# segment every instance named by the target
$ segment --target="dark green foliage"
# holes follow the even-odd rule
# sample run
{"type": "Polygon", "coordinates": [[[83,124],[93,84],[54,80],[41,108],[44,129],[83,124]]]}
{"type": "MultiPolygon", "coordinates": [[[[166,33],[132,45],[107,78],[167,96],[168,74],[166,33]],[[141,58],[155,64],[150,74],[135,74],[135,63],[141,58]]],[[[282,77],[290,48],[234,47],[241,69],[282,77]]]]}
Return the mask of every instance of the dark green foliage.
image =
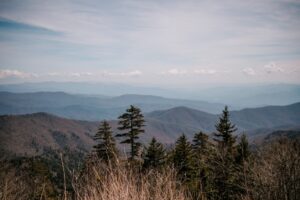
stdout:
{"type": "Polygon", "coordinates": [[[186,181],[190,179],[191,174],[192,170],[192,159],[193,151],[192,146],[184,134],[178,138],[176,142],[173,157],[173,162],[175,167],[177,168],[179,176],[184,180],[186,181]]]}
{"type": "Polygon", "coordinates": [[[195,153],[200,156],[204,154],[208,154],[207,153],[211,145],[208,139],[209,139],[207,134],[203,133],[204,132],[199,132],[194,135],[193,142],[193,146],[192,144],[194,151],[195,149],[195,153]]]}
{"type": "Polygon", "coordinates": [[[248,142],[247,138],[245,134],[244,133],[241,137],[241,139],[237,147],[237,154],[236,161],[237,163],[242,165],[243,163],[248,161],[250,155],[250,151],[248,142]]]}
{"type": "Polygon", "coordinates": [[[116,159],[117,155],[117,151],[116,147],[115,140],[112,135],[111,127],[107,121],[102,121],[98,130],[98,131],[94,137],[94,138],[97,142],[97,145],[94,146],[95,151],[98,157],[106,162],[111,161],[116,159]]]}
{"type": "Polygon", "coordinates": [[[140,157],[140,153],[141,143],[137,141],[139,138],[140,133],[144,133],[144,129],[143,129],[145,121],[140,109],[131,105],[126,111],[126,112],[119,117],[119,125],[118,129],[122,131],[126,131],[123,133],[117,134],[116,137],[121,137],[125,139],[120,143],[126,144],[130,144],[130,155],[129,160],[133,161],[136,157],[140,157]]]}
{"type": "Polygon", "coordinates": [[[217,151],[213,157],[214,177],[215,175],[214,181],[216,193],[219,198],[226,200],[235,199],[237,196],[239,191],[238,178],[238,170],[235,161],[235,147],[236,137],[232,134],[237,130],[233,124],[229,121],[229,113],[227,105],[222,113],[222,114],[216,127],[217,133],[214,134],[215,138],[214,138],[217,143],[217,151]]]}
{"type": "Polygon", "coordinates": [[[251,165],[253,165],[253,162],[251,162],[251,154],[248,141],[246,136],[247,135],[243,134],[240,139],[240,141],[238,145],[237,144],[236,159],[236,163],[237,173],[237,177],[236,181],[239,186],[238,194],[239,193],[245,196],[248,192],[249,194],[249,189],[253,183],[254,182],[253,177],[253,172],[251,169],[251,165]]]}
{"type": "Polygon", "coordinates": [[[229,113],[228,108],[226,105],[225,108],[222,113],[221,117],[219,119],[219,123],[215,126],[217,131],[214,135],[215,135],[215,141],[217,141],[219,147],[223,153],[233,153],[234,147],[235,141],[236,143],[236,137],[232,135],[237,129],[236,130],[235,125],[232,124],[229,119],[229,113]]]}
{"type": "MultiPolygon", "coordinates": [[[[28,157],[16,157],[9,160],[0,160],[0,190],[2,185],[2,181],[9,181],[10,186],[15,186],[11,192],[12,196],[17,195],[19,198],[16,199],[30,199],[34,200],[47,199],[60,199],[59,197],[63,192],[64,186],[63,179],[63,175],[61,163],[60,158],[57,152],[47,148],[42,156],[28,157]]],[[[66,169],[68,169],[66,173],[66,179],[67,193],[71,194],[74,192],[71,184],[72,178],[69,170],[78,170],[78,164],[81,163],[84,156],[81,152],[71,152],[66,149],[64,153],[64,164],[66,169]]],[[[0,198],[1,200],[1,193],[0,198]]]]}
{"type": "Polygon", "coordinates": [[[192,183],[190,187],[195,198],[198,199],[204,198],[204,196],[208,197],[209,195],[213,190],[213,186],[212,182],[213,182],[211,174],[213,173],[211,165],[211,156],[213,152],[213,148],[212,144],[209,140],[209,136],[202,132],[201,132],[194,134],[193,142],[192,147],[193,145],[193,159],[192,157],[193,165],[193,177],[192,183]]]}
{"type": "Polygon", "coordinates": [[[143,166],[144,169],[151,168],[157,168],[161,166],[165,163],[166,155],[165,148],[164,150],[163,144],[160,143],[153,137],[149,145],[146,149],[146,153],[144,157],[144,161],[143,166]]]}

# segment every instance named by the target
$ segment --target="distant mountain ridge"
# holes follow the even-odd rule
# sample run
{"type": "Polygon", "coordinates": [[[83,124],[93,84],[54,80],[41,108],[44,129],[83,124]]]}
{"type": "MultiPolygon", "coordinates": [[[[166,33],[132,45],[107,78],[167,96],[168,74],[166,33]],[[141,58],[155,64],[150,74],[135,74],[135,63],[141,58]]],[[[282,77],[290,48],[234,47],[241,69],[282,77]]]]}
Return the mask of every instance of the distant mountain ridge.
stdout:
{"type": "Polygon", "coordinates": [[[217,86],[203,85],[203,87],[199,86],[195,86],[183,89],[165,89],[157,87],[136,86],[119,83],[84,82],[45,82],[31,83],[8,84],[0,84],[0,91],[4,91],[18,93],[31,92],[40,92],[45,91],[54,92],[59,91],[74,94],[82,94],[104,98],[107,96],[117,96],[125,94],[129,94],[152,95],[173,98],[183,97],[187,99],[201,100],[213,103],[220,103],[227,104],[239,109],[249,107],[253,108],[254,107],[272,105],[287,105],[300,101],[300,84],[288,84],[282,83],[274,84],[258,84],[217,86]]]}
{"type": "Polygon", "coordinates": [[[63,92],[47,92],[25,93],[20,93],[0,92],[0,114],[27,114],[39,112],[46,112],[63,117],[82,120],[90,120],[115,119],[131,104],[138,106],[145,112],[150,112],[156,110],[168,109],[179,106],[186,106],[202,110],[213,113],[219,113],[223,109],[224,105],[215,103],[212,104],[208,102],[166,98],[148,95],[125,95],[114,97],[100,97],[68,94],[63,92]]]}

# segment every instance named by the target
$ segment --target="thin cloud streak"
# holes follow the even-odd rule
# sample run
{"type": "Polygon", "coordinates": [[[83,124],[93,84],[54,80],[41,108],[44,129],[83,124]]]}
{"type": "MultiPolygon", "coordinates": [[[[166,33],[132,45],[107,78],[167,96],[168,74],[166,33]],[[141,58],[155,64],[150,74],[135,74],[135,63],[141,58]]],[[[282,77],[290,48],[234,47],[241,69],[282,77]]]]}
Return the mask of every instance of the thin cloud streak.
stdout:
{"type": "Polygon", "coordinates": [[[11,78],[9,77],[24,79],[35,78],[39,77],[38,75],[34,73],[30,73],[24,72],[18,70],[14,70],[4,69],[5,70],[0,70],[0,79],[11,78]]]}

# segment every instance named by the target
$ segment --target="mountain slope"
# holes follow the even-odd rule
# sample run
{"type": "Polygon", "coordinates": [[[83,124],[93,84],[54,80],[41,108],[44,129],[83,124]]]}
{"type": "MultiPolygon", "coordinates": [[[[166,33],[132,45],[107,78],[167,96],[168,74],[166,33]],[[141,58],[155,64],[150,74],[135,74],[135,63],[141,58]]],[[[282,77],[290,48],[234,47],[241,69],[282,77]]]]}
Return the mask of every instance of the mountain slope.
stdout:
{"type": "MultiPolygon", "coordinates": [[[[249,109],[245,109],[238,111],[234,111],[230,112],[230,118],[232,122],[239,128],[239,131],[245,131],[262,128],[269,128],[287,125],[290,126],[300,125],[300,103],[290,105],[286,106],[269,106],[258,108],[249,109]]],[[[189,126],[201,130],[211,132],[215,130],[214,126],[218,120],[219,115],[215,115],[207,113],[197,110],[184,107],[179,107],[167,110],[156,111],[146,114],[148,118],[157,120],[163,123],[171,123],[175,125],[184,127],[189,126]]]]}
{"type": "MultiPolygon", "coordinates": [[[[5,152],[10,154],[23,155],[38,155],[49,149],[58,150],[63,150],[64,148],[68,148],[72,151],[79,150],[86,152],[90,151],[94,143],[92,137],[96,132],[99,122],[82,121],[67,119],[44,113],[33,113],[35,114],[17,115],[6,115],[0,116],[0,152],[5,152]]],[[[148,142],[153,137],[159,138],[163,143],[170,143],[174,141],[178,135],[177,133],[180,133],[192,130],[184,128],[173,125],[175,124],[166,124],[150,119],[146,119],[145,134],[141,134],[141,141],[148,142]]],[[[117,127],[118,125],[117,121],[110,121],[114,134],[118,133],[117,127]]]]}
{"type": "Polygon", "coordinates": [[[214,130],[214,126],[218,119],[217,115],[210,114],[208,113],[193,109],[185,107],[177,107],[167,110],[160,111],[156,111],[146,114],[146,117],[152,119],[168,124],[172,124],[175,126],[189,127],[195,129],[206,131],[210,131],[214,130]]]}
{"type": "Polygon", "coordinates": [[[238,125],[241,129],[245,130],[263,128],[270,128],[275,126],[290,125],[300,125],[300,103],[296,103],[291,105],[283,106],[268,106],[259,108],[245,109],[239,111],[235,111],[231,112],[231,117],[232,121],[238,125]]]}
{"type": "Polygon", "coordinates": [[[0,116],[0,145],[5,151],[17,154],[23,154],[34,155],[42,153],[48,148],[62,150],[66,147],[70,148],[72,150],[80,150],[87,151],[91,148],[93,141],[90,135],[95,131],[96,124],[92,122],[85,122],[66,119],[43,113],[15,116],[0,116]]]}

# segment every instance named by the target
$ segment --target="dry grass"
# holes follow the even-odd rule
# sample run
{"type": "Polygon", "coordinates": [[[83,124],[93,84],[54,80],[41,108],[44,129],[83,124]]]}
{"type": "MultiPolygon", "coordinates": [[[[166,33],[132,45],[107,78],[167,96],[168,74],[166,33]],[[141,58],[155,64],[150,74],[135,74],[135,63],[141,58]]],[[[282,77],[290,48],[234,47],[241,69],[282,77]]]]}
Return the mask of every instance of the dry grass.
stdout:
{"type": "Polygon", "coordinates": [[[98,161],[96,163],[90,164],[79,176],[73,175],[72,185],[74,192],[73,194],[64,189],[60,196],[52,197],[45,191],[42,183],[33,185],[27,184],[28,178],[19,175],[12,167],[8,173],[0,173],[0,200],[14,200],[41,199],[45,200],[56,199],[93,200],[175,200],[184,200],[188,199],[184,188],[180,183],[176,181],[176,173],[174,169],[169,168],[162,171],[150,170],[147,172],[137,172],[140,170],[133,169],[125,164],[106,165],[98,161]]]}
{"type": "Polygon", "coordinates": [[[81,200],[120,200],[118,199],[127,200],[183,200],[188,199],[183,188],[176,180],[176,175],[175,170],[169,169],[162,171],[151,170],[143,174],[135,172],[127,167],[118,165],[119,166],[114,166],[110,165],[106,167],[100,164],[97,164],[90,167],[88,171],[75,186],[76,199],[81,200]]]}

